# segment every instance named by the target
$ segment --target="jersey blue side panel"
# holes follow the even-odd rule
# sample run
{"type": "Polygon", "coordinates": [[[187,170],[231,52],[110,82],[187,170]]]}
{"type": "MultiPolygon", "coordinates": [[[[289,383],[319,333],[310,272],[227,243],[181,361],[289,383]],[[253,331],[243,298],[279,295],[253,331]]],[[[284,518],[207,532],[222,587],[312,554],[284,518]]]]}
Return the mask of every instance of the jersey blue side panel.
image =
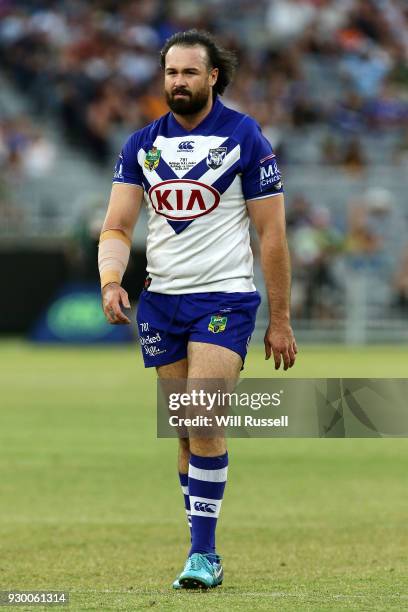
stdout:
{"type": "Polygon", "coordinates": [[[113,183],[127,183],[142,186],[143,188],[143,174],[137,158],[139,146],[139,132],[134,132],[127,140],[122,149],[115,166],[113,178],[113,183]]]}
{"type": "Polygon", "coordinates": [[[251,117],[246,117],[246,121],[242,122],[241,150],[242,172],[242,187],[245,200],[256,199],[283,193],[282,181],[276,158],[271,145],[262,133],[258,124],[251,117]]]}

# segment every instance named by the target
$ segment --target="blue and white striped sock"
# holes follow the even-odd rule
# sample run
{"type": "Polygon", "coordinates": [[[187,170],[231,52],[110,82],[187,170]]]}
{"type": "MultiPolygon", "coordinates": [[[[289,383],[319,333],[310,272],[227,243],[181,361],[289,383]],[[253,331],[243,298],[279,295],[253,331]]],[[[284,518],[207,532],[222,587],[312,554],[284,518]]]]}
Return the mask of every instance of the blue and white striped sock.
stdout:
{"type": "Polygon", "coordinates": [[[190,532],[191,537],[191,518],[190,501],[189,497],[188,478],[188,474],[184,474],[179,472],[179,478],[184,498],[185,510],[186,510],[187,520],[189,526],[190,532]]]}
{"type": "Polygon", "coordinates": [[[223,455],[215,457],[203,457],[192,454],[190,456],[188,479],[188,486],[190,499],[192,528],[192,544],[190,552],[190,557],[193,553],[216,554],[215,539],[215,532],[227,478],[228,464],[228,452],[223,455]]]}

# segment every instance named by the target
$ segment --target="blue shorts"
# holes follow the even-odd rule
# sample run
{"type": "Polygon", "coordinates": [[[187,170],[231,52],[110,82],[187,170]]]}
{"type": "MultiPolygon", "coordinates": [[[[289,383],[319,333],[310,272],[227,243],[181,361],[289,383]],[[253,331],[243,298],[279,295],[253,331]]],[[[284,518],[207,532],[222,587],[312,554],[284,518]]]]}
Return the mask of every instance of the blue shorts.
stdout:
{"type": "Polygon", "coordinates": [[[255,326],[256,313],[261,300],[258,292],[234,293],[219,292],[197,293],[174,295],[162,294],[144,290],[141,295],[137,311],[137,320],[141,346],[145,367],[152,367],[164,365],[186,358],[188,341],[193,341],[214,344],[228,348],[240,355],[244,363],[250,339],[255,326]]]}

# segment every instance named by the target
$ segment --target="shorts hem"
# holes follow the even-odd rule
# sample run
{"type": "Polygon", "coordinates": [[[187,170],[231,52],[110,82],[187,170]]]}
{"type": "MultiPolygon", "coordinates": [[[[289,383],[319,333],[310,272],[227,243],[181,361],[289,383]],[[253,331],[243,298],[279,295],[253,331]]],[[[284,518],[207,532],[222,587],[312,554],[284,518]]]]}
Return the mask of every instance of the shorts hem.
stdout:
{"type": "Polygon", "coordinates": [[[180,354],[180,356],[172,356],[167,357],[163,356],[162,358],[157,360],[156,359],[154,363],[146,363],[146,361],[144,361],[144,368],[159,367],[165,365],[169,365],[176,362],[181,360],[187,357],[187,352],[183,353],[185,354],[180,354]]]}

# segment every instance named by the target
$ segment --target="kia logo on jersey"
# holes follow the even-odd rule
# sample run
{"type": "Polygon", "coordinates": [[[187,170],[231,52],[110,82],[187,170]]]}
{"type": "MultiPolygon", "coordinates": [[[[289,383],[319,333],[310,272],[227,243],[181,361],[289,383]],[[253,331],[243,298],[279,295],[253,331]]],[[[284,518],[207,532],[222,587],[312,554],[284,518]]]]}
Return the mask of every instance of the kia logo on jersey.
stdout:
{"type": "Polygon", "coordinates": [[[191,220],[209,213],[217,207],[220,201],[220,193],[213,187],[197,181],[184,179],[174,179],[161,182],[151,187],[148,193],[149,198],[156,213],[162,215],[168,219],[180,221],[191,220]]]}

